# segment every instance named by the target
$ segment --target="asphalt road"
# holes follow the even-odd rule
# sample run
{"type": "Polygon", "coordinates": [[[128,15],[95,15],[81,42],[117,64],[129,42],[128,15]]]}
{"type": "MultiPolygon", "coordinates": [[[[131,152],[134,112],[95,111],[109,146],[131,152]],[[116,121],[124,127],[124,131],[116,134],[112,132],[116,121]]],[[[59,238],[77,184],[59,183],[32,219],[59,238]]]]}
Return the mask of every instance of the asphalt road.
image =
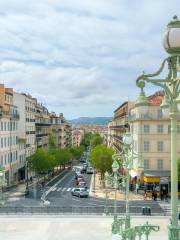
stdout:
{"type": "MultiPolygon", "coordinates": [[[[31,187],[31,193],[28,197],[24,198],[15,199],[15,201],[11,201],[6,204],[6,206],[20,206],[27,207],[32,206],[36,207],[42,206],[43,201],[41,199],[42,195],[46,192],[46,198],[44,198],[50,202],[49,208],[55,209],[60,212],[61,212],[63,208],[69,211],[73,210],[69,208],[75,208],[78,213],[77,208],[83,208],[86,213],[91,212],[104,212],[106,207],[106,210],[112,213],[114,212],[115,201],[112,199],[108,199],[98,198],[91,196],[87,198],[81,198],[71,195],[71,191],[74,187],[78,187],[75,184],[75,173],[72,168],[63,172],[52,181],[43,189],[38,188],[38,189],[33,188],[33,184],[31,187]]],[[[155,213],[163,213],[163,212],[158,202],[148,201],[141,201],[130,201],[130,213],[141,213],[143,206],[147,207],[151,207],[152,214],[155,213]]],[[[117,210],[120,214],[125,212],[125,201],[117,201],[117,210]]],[[[88,174],[84,173],[84,178],[87,184],[88,190],[90,187],[90,185],[92,174],[88,174]]],[[[80,163],[76,162],[75,165],[81,165],[80,163]]]]}

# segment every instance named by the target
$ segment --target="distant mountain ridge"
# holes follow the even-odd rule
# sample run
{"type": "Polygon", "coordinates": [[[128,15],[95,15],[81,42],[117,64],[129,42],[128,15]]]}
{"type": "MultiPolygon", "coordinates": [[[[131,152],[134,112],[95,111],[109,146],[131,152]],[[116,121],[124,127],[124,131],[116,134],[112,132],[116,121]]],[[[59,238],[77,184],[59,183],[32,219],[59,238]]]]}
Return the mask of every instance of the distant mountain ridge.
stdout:
{"type": "Polygon", "coordinates": [[[95,125],[107,125],[109,121],[110,122],[112,118],[113,117],[80,117],[80,118],[69,120],[67,121],[73,124],[77,124],[92,125],[90,124],[95,125]]]}

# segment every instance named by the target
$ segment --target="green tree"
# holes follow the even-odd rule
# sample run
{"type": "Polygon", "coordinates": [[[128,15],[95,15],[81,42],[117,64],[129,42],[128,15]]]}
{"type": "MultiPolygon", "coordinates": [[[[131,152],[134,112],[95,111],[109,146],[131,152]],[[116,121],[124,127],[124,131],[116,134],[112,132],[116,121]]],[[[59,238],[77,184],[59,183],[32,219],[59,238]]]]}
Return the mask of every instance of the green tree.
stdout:
{"type": "Polygon", "coordinates": [[[56,138],[54,134],[52,133],[50,133],[49,138],[49,148],[52,149],[56,147],[56,138]]]}
{"type": "Polygon", "coordinates": [[[84,146],[80,145],[82,146],[71,148],[69,150],[72,155],[72,158],[75,159],[79,159],[82,155],[84,151],[84,146]]]}
{"type": "Polygon", "coordinates": [[[92,137],[92,133],[85,133],[82,140],[81,145],[85,145],[83,146],[87,147],[91,144],[90,143],[92,137]]]}
{"type": "Polygon", "coordinates": [[[94,148],[98,145],[103,144],[103,138],[98,134],[96,134],[92,137],[91,142],[91,148],[94,148]]]}
{"type": "Polygon", "coordinates": [[[31,169],[35,171],[35,172],[39,174],[40,173],[46,173],[50,170],[52,170],[55,166],[55,159],[53,155],[46,149],[37,149],[37,151],[32,155],[28,158],[29,165],[31,169]]]}
{"type": "Polygon", "coordinates": [[[90,154],[90,159],[92,164],[95,168],[101,172],[101,176],[103,177],[105,172],[107,171],[111,171],[112,169],[112,155],[114,154],[114,150],[111,148],[106,147],[105,145],[100,144],[93,148],[90,154]]]}
{"type": "Polygon", "coordinates": [[[68,149],[59,149],[55,151],[55,154],[54,152],[56,166],[64,166],[65,169],[66,162],[67,163],[71,160],[72,156],[72,155],[68,149]]]}

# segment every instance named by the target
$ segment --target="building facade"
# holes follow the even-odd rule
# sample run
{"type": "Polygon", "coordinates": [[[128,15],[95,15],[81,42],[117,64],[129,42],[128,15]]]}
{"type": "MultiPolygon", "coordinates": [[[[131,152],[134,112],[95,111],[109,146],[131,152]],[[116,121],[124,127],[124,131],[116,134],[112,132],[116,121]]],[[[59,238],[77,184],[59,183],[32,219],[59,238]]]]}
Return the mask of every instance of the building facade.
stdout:
{"type": "Polygon", "coordinates": [[[13,89],[11,88],[5,88],[3,84],[0,84],[0,160],[1,168],[3,168],[5,172],[5,176],[6,184],[10,185],[18,181],[19,157],[18,154],[19,147],[18,132],[19,115],[16,104],[15,106],[14,103],[14,96],[13,89]]]}
{"type": "Polygon", "coordinates": [[[71,147],[72,145],[72,128],[71,124],[68,123],[65,119],[62,113],[59,116],[54,113],[52,113],[50,114],[51,124],[51,131],[53,135],[55,138],[55,143],[56,141],[55,147],[58,148],[64,148],[71,147]]]}
{"type": "Polygon", "coordinates": [[[48,111],[46,107],[43,106],[43,105],[36,102],[35,111],[36,109],[35,116],[35,123],[36,141],[36,148],[48,148],[49,146],[49,138],[51,131],[51,125],[50,116],[48,111]]]}
{"type": "Polygon", "coordinates": [[[133,102],[127,101],[129,102],[125,102],[117,108],[114,112],[114,116],[112,120],[108,125],[108,135],[107,139],[108,145],[109,146],[115,149],[117,153],[122,151],[122,140],[123,134],[127,131],[129,131],[129,123],[128,118],[130,111],[134,106],[134,102],[133,102]]]}
{"type": "Polygon", "coordinates": [[[76,128],[73,128],[72,133],[72,146],[77,147],[79,147],[82,141],[84,134],[84,130],[76,128]]]}
{"type": "MultiPolygon", "coordinates": [[[[162,101],[163,97],[162,92],[158,92],[148,98],[150,104],[148,112],[146,115],[139,115],[136,107],[131,110],[129,119],[130,121],[130,127],[133,137],[133,144],[134,150],[143,158],[144,168],[143,179],[145,183],[159,183],[163,183],[167,185],[170,178],[170,171],[171,163],[170,161],[171,157],[171,153],[170,145],[171,147],[170,132],[170,119],[164,118],[162,112],[160,105],[162,101]]],[[[178,121],[177,133],[178,155],[180,158],[180,121],[178,121]]]]}

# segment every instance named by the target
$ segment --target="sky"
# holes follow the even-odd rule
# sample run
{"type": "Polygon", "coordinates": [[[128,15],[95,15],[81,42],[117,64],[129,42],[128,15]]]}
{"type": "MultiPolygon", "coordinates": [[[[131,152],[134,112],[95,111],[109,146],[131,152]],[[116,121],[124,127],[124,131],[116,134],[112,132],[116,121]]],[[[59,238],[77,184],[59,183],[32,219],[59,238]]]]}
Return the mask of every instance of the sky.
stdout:
{"type": "MultiPolygon", "coordinates": [[[[166,26],[173,16],[180,12],[179,0],[140,0],[136,1],[130,0],[37,0],[0,0],[0,83],[4,83],[6,87],[13,87],[15,91],[29,93],[35,97],[51,111],[55,111],[57,114],[63,112],[67,120],[79,117],[113,116],[113,111],[125,101],[130,100],[135,100],[139,92],[135,83],[136,79],[142,72],[151,73],[156,71],[167,54],[163,48],[162,41],[166,26]]],[[[148,85],[146,89],[148,95],[156,90],[148,85]]]]}

